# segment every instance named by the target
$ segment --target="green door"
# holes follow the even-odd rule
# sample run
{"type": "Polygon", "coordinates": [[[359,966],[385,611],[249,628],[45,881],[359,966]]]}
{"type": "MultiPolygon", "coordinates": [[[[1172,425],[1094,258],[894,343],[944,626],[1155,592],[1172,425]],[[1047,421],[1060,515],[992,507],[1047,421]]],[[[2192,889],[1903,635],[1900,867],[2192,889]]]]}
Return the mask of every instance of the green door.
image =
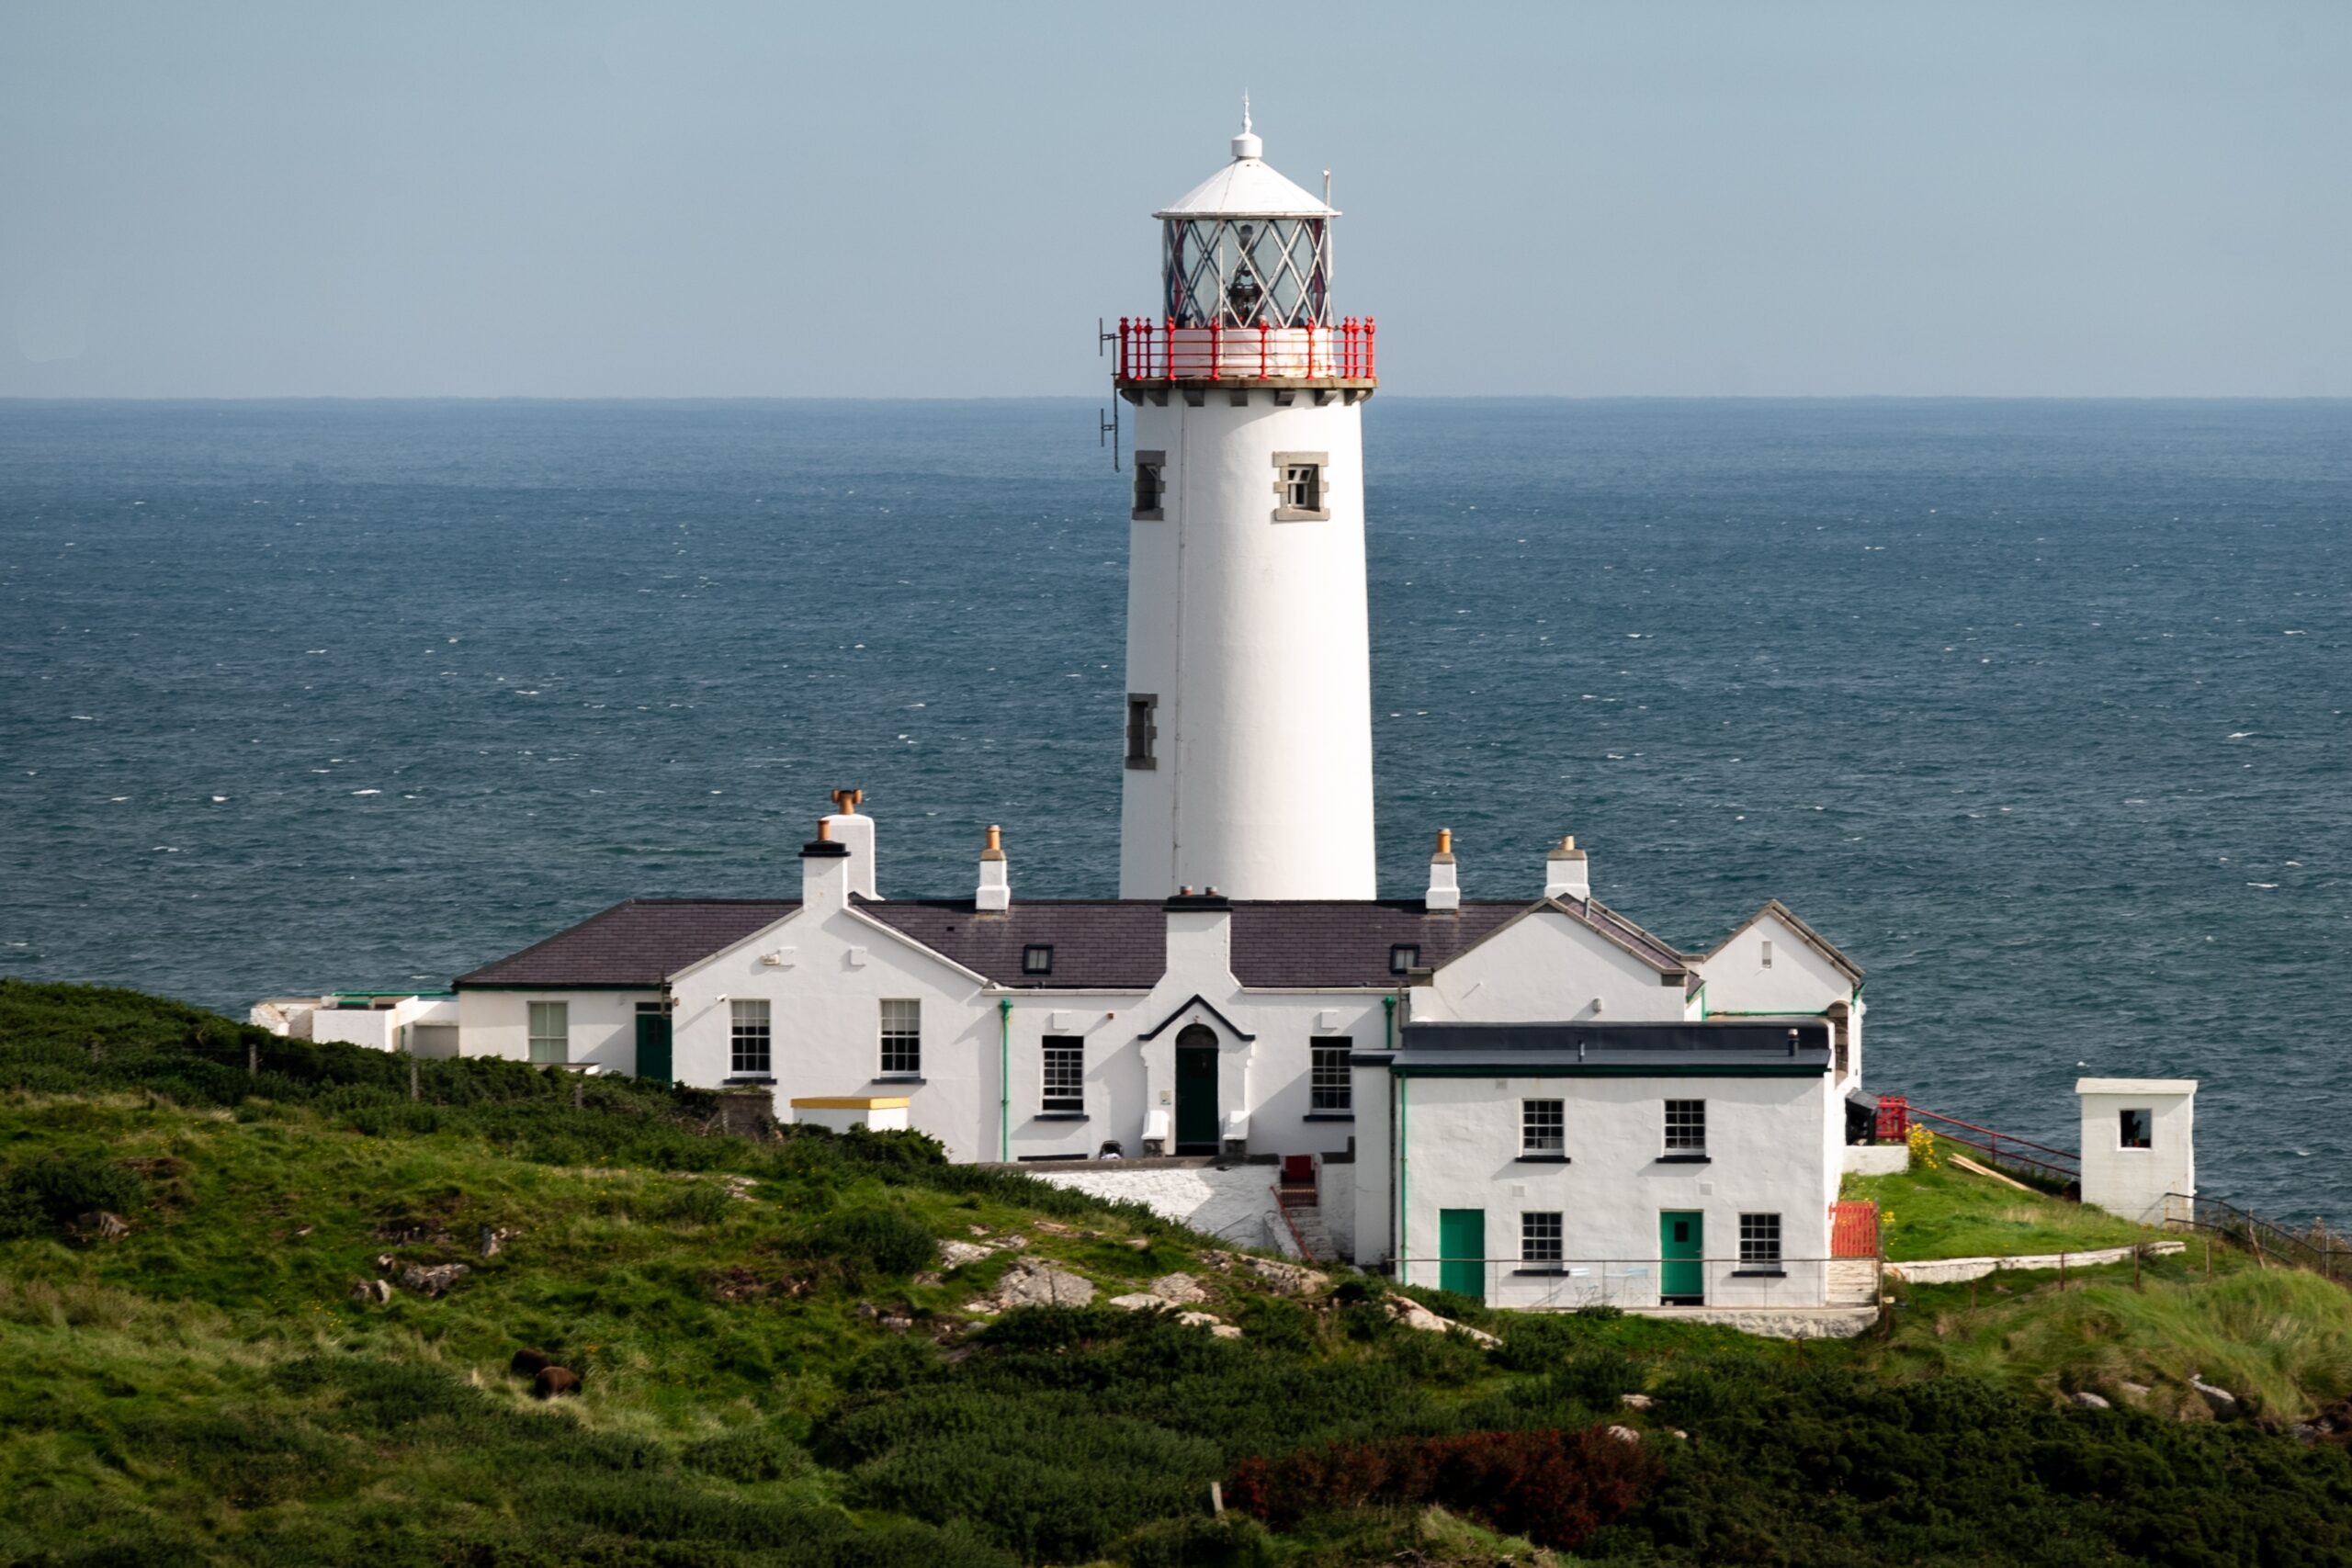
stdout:
{"type": "Polygon", "coordinates": [[[1660,1300],[1671,1304],[1704,1304],[1702,1213],[1693,1211],[1662,1211],[1660,1216],[1660,1300]]]}
{"type": "Polygon", "coordinates": [[[1176,1052],[1176,1154],[1216,1154],[1219,1151],[1218,1069],[1219,1052],[1212,1034],[1210,1044],[1187,1043],[1181,1036],[1176,1052]]]}
{"type": "Polygon", "coordinates": [[[672,1080],[672,1021],[667,1013],[640,1011],[636,1018],[636,1077],[661,1082],[672,1080]]]}
{"type": "Polygon", "coordinates": [[[1441,1262],[1439,1285],[1443,1290],[1483,1300],[1486,1293],[1486,1212],[1482,1209],[1443,1209],[1440,1211],[1439,1236],[1441,1262]]]}

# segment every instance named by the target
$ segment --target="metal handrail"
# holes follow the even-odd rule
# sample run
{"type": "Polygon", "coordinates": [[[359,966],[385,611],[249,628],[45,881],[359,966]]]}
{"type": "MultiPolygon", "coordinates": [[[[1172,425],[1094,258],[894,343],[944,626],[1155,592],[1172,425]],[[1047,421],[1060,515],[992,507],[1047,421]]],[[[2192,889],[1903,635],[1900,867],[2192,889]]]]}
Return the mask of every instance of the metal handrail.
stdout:
{"type": "Polygon", "coordinates": [[[1704,1305],[1748,1308],[1876,1305],[1882,1283],[1883,1260],[1873,1258],[1784,1258],[1770,1262],[1723,1258],[1691,1259],[1573,1258],[1553,1260],[1417,1257],[1392,1260],[1393,1278],[1416,1288],[1442,1288],[1442,1266],[1477,1264],[1481,1276],[1480,1300],[1520,1310],[1567,1310],[1590,1305],[1658,1307],[1666,1264],[1692,1265],[1701,1270],[1699,1296],[1704,1305]],[[1840,1264],[1869,1270],[1870,1287],[1851,1301],[1832,1302],[1830,1282],[1840,1264]]]}
{"type": "Polygon", "coordinates": [[[1376,323],[1373,318],[1345,318],[1334,324],[1302,327],[1201,325],[1180,327],[1170,321],[1122,317],[1118,323],[1114,379],[1120,382],[1293,380],[1366,382],[1376,381],[1376,323]]]}

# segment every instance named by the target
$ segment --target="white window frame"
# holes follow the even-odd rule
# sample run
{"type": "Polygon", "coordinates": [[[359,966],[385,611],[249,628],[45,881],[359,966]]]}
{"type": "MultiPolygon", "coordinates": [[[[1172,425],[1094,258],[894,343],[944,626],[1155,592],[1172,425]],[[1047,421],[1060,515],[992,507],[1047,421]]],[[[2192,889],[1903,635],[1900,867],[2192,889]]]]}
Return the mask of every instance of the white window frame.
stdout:
{"type": "Polygon", "coordinates": [[[1565,1100],[1557,1098],[1529,1098],[1521,1100],[1521,1157],[1563,1158],[1566,1156],[1565,1127],[1565,1100]]]}
{"type": "Polygon", "coordinates": [[[1084,1042],[1081,1036],[1046,1035],[1041,1042],[1041,1076],[1040,1111],[1063,1115],[1084,1112],[1084,1042]]]}
{"type": "Polygon", "coordinates": [[[730,1077],[767,1077],[773,1075],[773,1033],[771,1003],[765,998],[735,998],[730,1000],[730,1077]]]}
{"type": "Polygon", "coordinates": [[[2119,1107],[2117,1126],[2118,1148],[2120,1152],[2143,1153],[2152,1152],[2154,1147],[2155,1119],[2153,1109],[2148,1107],[2119,1107]],[[2147,1136],[2146,1142],[2139,1144],[2129,1142],[2124,1134],[2125,1118],[2135,1115],[2144,1118],[2147,1136]]]}
{"type": "Polygon", "coordinates": [[[1329,1037],[1313,1040],[1310,1045],[1310,1114],[1352,1114],[1352,1073],[1348,1061],[1353,1046],[1351,1037],[1329,1037]]]}
{"type": "Polygon", "coordinates": [[[1739,1262],[1742,1269],[1780,1269],[1782,1264],[1782,1215],[1776,1213],[1742,1213],[1739,1216],[1739,1262]]]}
{"type": "Polygon", "coordinates": [[[1521,1259],[1521,1264],[1557,1267],[1565,1262],[1565,1228],[1563,1213],[1556,1211],[1522,1212],[1521,1259]]]}
{"type": "Polygon", "coordinates": [[[1704,1155],[1707,1148],[1707,1101],[1702,1099],[1691,1100],[1668,1100],[1665,1101],[1663,1134],[1664,1150],[1668,1155],[1689,1154],[1704,1155]]]}
{"type": "Polygon", "coordinates": [[[536,1000],[526,1003],[527,1058],[534,1065],[561,1065],[570,1062],[569,1033],[569,1003],[561,1000],[536,1000]],[[553,1055],[547,1054],[551,1041],[553,1055]]]}
{"type": "Polygon", "coordinates": [[[921,1002],[919,998],[883,998],[879,1005],[879,1076],[886,1078],[920,1077],[922,1070],[921,1002]]]}

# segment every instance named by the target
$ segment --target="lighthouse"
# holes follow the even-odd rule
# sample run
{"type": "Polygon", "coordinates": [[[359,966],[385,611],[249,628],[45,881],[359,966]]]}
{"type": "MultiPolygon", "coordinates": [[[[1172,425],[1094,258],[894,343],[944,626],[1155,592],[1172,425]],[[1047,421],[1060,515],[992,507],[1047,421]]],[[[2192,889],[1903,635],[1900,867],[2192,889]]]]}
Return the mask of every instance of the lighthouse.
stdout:
{"type": "Polygon", "coordinates": [[[1158,899],[1186,888],[1246,899],[1359,900],[1376,895],[1361,407],[1376,388],[1374,322],[1335,314],[1330,286],[1334,208],[1268,166],[1246,113],[1227,164],[1156,217],[1161,226],[1161,290],[1156,310],[1119,321],[1114,389],[1135,408],[1122,809],[1121,897],[1158,899]]]}

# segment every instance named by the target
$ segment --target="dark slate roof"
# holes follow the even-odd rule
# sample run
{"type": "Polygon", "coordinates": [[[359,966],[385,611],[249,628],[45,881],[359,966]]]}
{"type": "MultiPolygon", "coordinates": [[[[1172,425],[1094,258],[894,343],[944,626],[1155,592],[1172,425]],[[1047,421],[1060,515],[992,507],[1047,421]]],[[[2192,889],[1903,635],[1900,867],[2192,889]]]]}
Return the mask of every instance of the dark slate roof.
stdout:
{"type": "Polygon", "coordinates": [[[1399,1069],[1624,1068],[1668,1072],[1722,1068],[1826,1070],[1830,1061],[1829,1027],[1818,1017],[1795,1016],[1771,1020],[1597,1023],[1514,1023],[1409,1022],[1402,1028],[1392,1065],[1399,1069]],[[1792,1032],[1798,1039],[1793,1054],[1788,1044],[1792,1032]]]}
{"type": "Polygon", "coordinates": [[[661,987],[668,976],[757,931],[798,908],[798,900],[680,900],[632,899],[606,909],[540,942],[457,978],[456,987],[568,988],[625,987],[661,987]]]}
{"type": "Polygon", "coordinates": [[[1006,912],[978,912],[972,900],[855,900],[856,910],[1002,987],[1149,990],[1165,972],[1165,914],[1159,900],[1024,901],[1016,897],[1006,912]],[[1023,974],[1023,948],[1038,944],[1053,947],[1051,972],[1042,975],[1023,974]]]}
{"type": "Polygon", "coordinates": [[[1404,981],[1389,968],[1392,946],[1418,945],[1420,967],[1436,968],[1485,938],[1529,907],[1526,902],[1464,904],[1456,911],[1430,912],[1417,899],[1372,901],[1236,901],[1233,906],[1232,961],[1235,976],[1244,986],[1261,988],[1340,987],[1392,988],[1404,981]]]}
{"type": "MultiPolygon", "coordinates": [[[[858,900],[857,911],[998,985],[1009,987],[1148,990],[1165,972],[1166,913],[1160,900],[1019,900],[1004,912],[978,913],[971,900],[858,900]],[[1023,951],[1033,944],[1054,948],[1049,974],[1023,974],[1023,951]]],[[[1235,902],[1232,906],[1232,967],[1243,986],[1262,988],[1392,988],[1404,981],[1388,967],[1393,946],[1417,945],[1420,968],[1442,966],[1532,907],[1527,903],[1466,903],[1457,911],[1430,912],[1419,900],[1235,902]]],[[[671,975],[757,931],[798,908],[797,900],[646,900],[620,904],[525,950],[457,978],[458,987],[659,987],[671,975]]],[[[1600,905],[1561,901],[1555,906],[1661,968],[1678,968],[1683,961],[1675,951],[1600,905]]]]}

